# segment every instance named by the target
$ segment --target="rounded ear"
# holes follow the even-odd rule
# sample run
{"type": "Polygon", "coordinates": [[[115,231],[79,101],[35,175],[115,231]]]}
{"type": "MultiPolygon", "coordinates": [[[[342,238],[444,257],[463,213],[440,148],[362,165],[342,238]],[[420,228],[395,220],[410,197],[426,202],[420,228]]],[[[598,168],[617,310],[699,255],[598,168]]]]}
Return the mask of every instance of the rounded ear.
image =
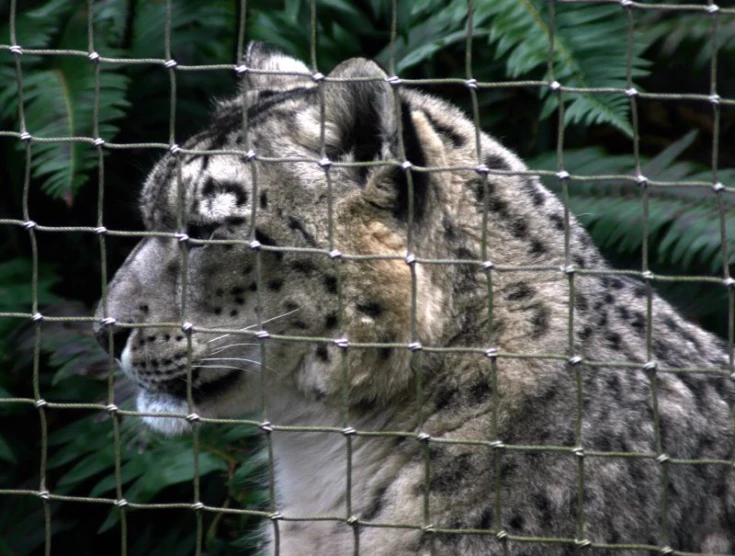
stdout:
{"type": "Polygon", "coordinates": [[[251,89],[285,91],[291,89],[310,86],[314,86],[309,68],[301,61],[268,46],[260,41],[251,41],[246,48],[243,63],[249,70],[246,74],[247,87],[251,89]],[[258,73],[259,71],[274,72],[281,72],[286,75],[264,74],[258,73]]]}
{"type": "Polygon", "coordinates": [[[338,158],[341,154],[352,153],[355,162],[367,162],[372,161],[381,154],[384,145],[388,144],[394,136],[396,131],[394,102],[390,86],[386,81],[387,75],[374,61],[358,58],[354,58],[341,63],[328,75],[329,80],[324,84],[325,118],[338,132],[338,146],[329,153],[330,158],[338,158]],[[329,81],[335,79],[340,81],[329,81]]]}
{"type": "MultiPolygon", "coordinates": [[[[355,162],[368,162],[389,159],[403,162],[399,148],[397,115],[399,106],[402,137],[405,159],[415,166],[426,166],[426,159],[422,142],[423,137],[418,134],[410,105],[397,90],[392,91],[385,72],[373,61],[357,58],[340,63],[329,75],[324,89],[325,101],[325,120],[336,128],[339,138],[328,154],[329,158],[339,158],[341,154],[352,153],[355,162]]],[[[406,218],[408,210],[408,174],[410,173],[413,186],[414,216],[417,220],[423,215],[428,195],[429,180],[426,173],[394,168],[388,171],[394,199],[393,212],[399,218],[406,218]]],[[[370,170],[366,167],[359,170],[364,180],[370,170]]]]}

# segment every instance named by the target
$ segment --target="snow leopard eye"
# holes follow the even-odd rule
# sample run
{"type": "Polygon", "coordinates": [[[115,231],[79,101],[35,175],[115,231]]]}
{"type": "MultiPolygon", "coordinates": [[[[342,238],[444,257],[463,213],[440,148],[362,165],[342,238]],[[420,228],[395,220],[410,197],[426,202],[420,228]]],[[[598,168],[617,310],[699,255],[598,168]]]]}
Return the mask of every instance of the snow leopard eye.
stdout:
{"type": "MultiPolygon", "coordinates": [[[[199,240],[208,240],[213,238],[217,229],[219,228],[219,224],[213,223],[202,224],[194,223],[189,223],[186,232],[190,239],[199,240]]],[[[204,244],[189,244],[189,249],[193,249],[207,246],[204,244]]]]}

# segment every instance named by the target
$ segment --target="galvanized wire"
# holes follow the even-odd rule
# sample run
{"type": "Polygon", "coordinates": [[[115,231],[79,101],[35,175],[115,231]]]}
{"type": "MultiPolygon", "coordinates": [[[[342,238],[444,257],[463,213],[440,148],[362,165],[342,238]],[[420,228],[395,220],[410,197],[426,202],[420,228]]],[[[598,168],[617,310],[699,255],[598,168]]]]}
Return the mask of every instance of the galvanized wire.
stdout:
{"type": "MultiPolygon", "coordinates": [[[[506,552],[509,542],[565,544],[583,554],[593,549],[664,551],[669,554],[686,554],[668,548],[669,528],[667,507],[670,491],[668,476],[670,465],[735,465],[734,461],[714,459],[675,459],[663,453],[658,398],[660,375],[698,373],[727,377],[734,375],[735,291],[728,264],[727,195],[735,192],[735,184],[720,184],[719,157],[722,107],[735,107],[735,98],[719,97],[717,32],[722,18],[735,16],[735,8],[718,7],[710,0],[705,4],[649,4],[625,0],[598,0],[594,3],[620,4],[627,20],[626,87],[571,87],[555,81],[555,2],[549,2],[549,45],[545,79],[480,82],[473,77],[474,2],[467,0],[465,78],[404,79],[396,74],[396,46],[398,39],[398,0],[392,2],[388,69],[398,130],[396,160],[365,163],[328,162],[325,138],[325,88],[331,83],[383,81],[379,77],[349,78],[330,77],[319,74],[318,0],[309,0],[309,74],[289,73],[244,68],[251,75],[302,75],[314,79],[318,87],[321,119],[318,158],[249,156],[247,160],[265,164],[313,163],[323,169],[328,191],[328,245],[326,249],[258,245],[255,251],[257,316],[255,329],[205,328],[187,319],[188,244],[193,245],[219,244],[253,246],[258,218],[257,203],[253,203],[249,240],[190,239],[181,243],[181,321],[138,324],[116,323],[119,328],[181,327],[187,341],[187,415],[148,413],[116,407],[113,349],[110,349],[106,404],[88,402],[66,403],[45,401],[40,385],[41,343],[44,322],[94,322],[93,317],[54,317],[42,315],[38,297],[38,233],[94,233],[99,241],[103,316],[108,316],[107,237],[179,237],[186,232],[185,191],[179,164],[182,155],[230,155],[238,157],[250,152],[246,94],[241,95],[243,150],[197,150],[181,148],[176,142],[177,72],[243,71],[248,8],[247,0],[239,0],[235,61],[205,65],[177,64],[171,50],[171,0],[167,0],[163,58],[117,58],[100,56],[95,49],[93,0],[87,2],[88,50],[25,49],[16,39],[17,0],[10,0],[10,44],[0,44],[0,51],[13,53],[18,95],[18,130],[0,130],[0,136],[22,141],[24,161],[22,219],[0,219],[0,226],[22,227],[28,233],[32,256],[32,304],[29,312],[0,312],[0,318],[32,321],[34,333],[32,398],[2,398],[0,405],[34,405],[40,418],[39,482],[38,489],[0,489],[0,496],[31,496],[42,500],[45,532],[44,554],[52,554],[51,501],[91,503],[119,508],[121,554],[128,554],[128,512],[132,509],[189,509],[197,521],[194,554],[202,555],[204,538],[203,513],[255,516],[272,523],[276,555],[280,549],[280,522],[331,521],[353,529],[353,554],[360,554],[360,529],[372,527],[417,530],[427,534],[492,535],[506,552]],[[491,346],[447,347],[421,344],[417,328],[417,267],[421,265],[463,265],[485,274],[487,285],[488,334],[493,330],[495,274],[537,272],[559,273],[565,277],[571,301],[579,278],[622,275],[640,278],[646,284],[646,363],[587,360],[574,352],[575,307],[569,302],[567,349],[562,353],[506,353],[491,346]],[[498,424],[498,403],[493,403],[491,427],[485,440],[433,438],[423,432],[424,381],[420,361],[427,354],[471,354],[485,356],[493,396],[497,396],[498,371],[505,359],[561,361],[569,366],[576,384],[574,446],[502,444],[498,424]],[[269,422],[269,378],[261,372],[259,419],[211,418],[195,415],[192,390],[192,336],[201,333],[218,333],[251,338],[259,343],[261,364],[265,366],[271,342],[314,343],[339,349],[342,367],[341,426],[285,426],[269,422]],[[495,265],[489,260],[487,231],[489,175],[542,176],[557,178],[564,207],[564,266],[495,265]],[[614,458],[649,459],[660,463],[660,544],[605,544],[585,540],[585,462],[590,458],[614,458]],[[405,255],[340,253],[334,234],[334,169],[356,167],[392,166],[405,172],[408,192],[408,236],[405,255]],[[653,285],[668,282],[713,284],[728,288],[728,368],[669,368],[653,360],[653,285]],[[641,270],[596,270],[573,267],[570,249],[570,186],[576,182],[602,183],[613,180],[639,185],[643,214],[641,270]],[[500,466],[505,453],[565,453],[577,461],[577,509],[575,538],[514,536],[503,529],[500,466]],[[633,79],[634,12],[710,13],[711,66],[709,94],[644,92],[635,90],[633,79]],[[557,171],[514,171],[486,168],[482,160],[479,95],[485,90],[521,88],[535,88],[558,97],[557,171]],[[126,499],[121,470],[121,418],[149,416],[184,418],[191,422],[194,469],[191,503],[141,503],[126,499]],[[653,193],[685,187],[715,192],[718,207],[723,276],[678,276],[656,274],[650,270],[649,201],[653,193]],[[336,280],[338,338],[284,335],[267,332],[262,313],[263,253],[304,253],[332,259],[336,280]],[[485,192],[479,259],[428,259],[414,255],[414,173],[459,171],[476,171],[485,192]],[[176,233],[112,230],[104,227],[105,151],[144,148],[177,156],[178,215],[176,233]],[[344,437],[346,460],[345,512],[340,515],[295,517],[280,514],[276,496],[273,434],[319,432],[344,437]],[[419,523],[377,523],[354,515],[352,484],[356,438],[406,438],[420,446],[425,470],[422,515],[419,523]],[[583,373],[600,367],[642,370],[650,376],[655,448],[652,452],[601,452],[583,448],[583,373]],[[399,88],[416,86],[451,85],[465,88],[470,96],[478,166],[422,167],[407,160],[403,136],[399,88]],[[640,100],[689,101],[708,104],[712,110],[711,181],[653,181],[642,174],[639,111],[640,100]],[[269,511],[208,506],[202,502],[199,471],[200,429],[203,424],[237,424],[261,429],[268,456],[269,511]],[[25,124],[22,59],[23,55],[85,57],[93,66],[95,87],[92,137],[38,137],[25,124]],[[115,498],[58,495],[47,482],[48,442],[47,411],[81,410],[107,413],[113,430],[115,498]],[[579,94],[620,95],[629,98],[633,141],[633,175],[572,175],[564,169],[564,100],[579,94]],[[80,143],[93,146],[98,158],[96,226],[49,226],[32,221],[29,198],[33,144],[80,143]],[[344,337],[343,264],[377,260],[404,260],[411,272],[410,327],[408,343],[356,342],[344,337]],[[105,65],[159,65],[169,76],[169,143],[113,143],[100,136],[100,70],[105,65]],[[415,374],[416,423],[411,431],[357,430],[351,427],[348,356],[352,349],[408,349],[415,374]],[[490,529],[454,529],[433,527],[430,509],[431,447],[450,445],[481,446],[494,460],[493,522],[490,529]]],[[[257,195],[258,175],[255,164],[249,164],[254,199],[257,195]]],[[[585,4],[589,0],[557,0],[566,4],[585,4]]],[[[114,346],[113,328],[107,327],[109,345],[114,346]]]]}

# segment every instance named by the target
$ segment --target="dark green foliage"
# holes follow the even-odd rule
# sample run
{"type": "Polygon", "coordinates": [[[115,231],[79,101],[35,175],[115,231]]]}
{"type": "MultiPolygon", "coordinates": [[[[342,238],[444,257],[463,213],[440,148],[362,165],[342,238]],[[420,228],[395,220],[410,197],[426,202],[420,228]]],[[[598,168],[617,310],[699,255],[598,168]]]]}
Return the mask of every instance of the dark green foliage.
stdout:
{"type": "MultiPolygon", "coordinates": [[[[172,132],[177,143],[205,124],[213,99],[232,94],[237,85],[233,70],[176,71],[176,110],[172,128],[170,74],[161,64],[99,64],[99,94],[95,95],[96,71],[85,55],[33,56],[21,56],[25,127],[35,138],[101,136],[107,143],[168,143],[172,132]],[[94,126],[95,97],[98,101],[98,131],[94,126]]],[[[628,13],[616,4],[553,3],[555,26],[551,26],[550,3],[543,0],[475,1],[471,73],[479,81],[555,80],[569,87],[628,87],[628,13]],[[549,74],[548,51],[552,34],[555,46],[549,74]]],[[[564,93],[564,168],[573,175],[636,175],[631,136],[639,135],[641,173],[651,180],[712,182],[712,109],[707,103],[638,101],[638,130],[631,125],[629,98],[621,94],[564,93]]],[[[316,15],[316,67],[325,74],[346,57],[371,57],[403,78],[466,78],[467,13],[465,0],[398,1],[396,41],[390,48],[392,0],[318,0],[316,15]]],[[[33,398],[34,349],[38,340],[39,385],[43,399],[60,402],[108,403],[109,360],[96,346],[88,322],[43,323],[37,327],[26,317],[0,317],[0,398],[33,398]]],[[[728,260],[723,262],[719,205],[711,189],[650,188],[648,235],[650,269],[661,274],[723,277],[724,265],[735,271],[735,214],[731,195],[723,195],[728,260]]],[[[631,10],[634,27],[629,73],[637,90],[710,94],[712,17],[702,13],[650,11],[631,10]]],[[[55,494],[116,498],[113,428],[105,411],[48,410],[49,451],[47,486],[55,494]]],[[[56,143],[31,142],[30,217],[43,225],[96,226],[99,153],[87,140],[56,143]]],[[[101,275],[98,239],[92,233],[37,232],[37,305],[45,316],[87,317],[100,293],[101,275]]],[[[557,170],[558,95],[547,86],[481,89],[478,93],[479,123],[539,169],[557,170]]],[[[192,502],[192,439],[161,440],[129,418],[123,421],[120,448],[121,487],[127,500],[139,502],[192,502]]],[[[201,500],[213,506],[262,510],[268,505],[255,431],[247,427],[203,427],[200,452],[201,500]]],[[[603,181],[570,180],[570,206],[614,265],[640,270],[644,228],[640,186],[614,179],[603,181]]],[[[170,54],[180,65],[237,64],[238,1],[172,0],[170,54]]],[[[107,0],[94,3],[94,49],[104,57],[166,59],[166,1],[107,0]]],[[[16,42],[25,48],[88,50],[86,0],[26,0],[17,2],[16,42]]],[[[120,551],[120,513],[110,505],[53,502],[50,506],[53,553],[99,554],[120,551]]],[[[38,489],[41,438],[38,411],[30,404],[0,403],[0,488],[38,489]]],[[[247,38],[262,40],[312,64],[310,0],[256,0],[247,2],[247,38]]],[[[140,228],[135,205],[140,183],[162,149],[104,150],[104,225],[117,231],[140,228]]],[[[196,536],[194,515],[190,510],[128,511],[128,554],[192,554],[196,536]]],[[[33,252],[27,232],[20,227],[0,224],[0,313],[32,313],[33,252]]],[[[45,540],[43,507],[36,497],[0,495],[0,554],[40,554],[45,540]]],[[[694,320],[725,337],[728,331],[725,288],[697,283],[655,284],[694,320]]],[[[0,137],[0,218],[23,219],[24,146],[16,138],[0,137]]],[[[204,548],[207,554],[248,553],[258,519],[204,512],[204,548]]],[[[0,50],[0,131],[21,131],[15,61],[7,48],[0,50]]],[[[721,16],[717,30],[719,96],[734,99],[735,19],[721,16]]],[[[735,188],[735,109],[721,108],[717,181],[735,188]]],[[[471,98],[464,83],[426,87],[472,112],[471,98]]],[[[119,265],[135,240],[107,237],[106,250],[110,272],[119,265]]],[[[10,45],[9,2],[0,3],[0,45],[10,45]]],[[[126,408],[131,393],[116,376],[115,403],[126,408]]],[[[559,191],[556,178],[546,184],[559,191]]]]}

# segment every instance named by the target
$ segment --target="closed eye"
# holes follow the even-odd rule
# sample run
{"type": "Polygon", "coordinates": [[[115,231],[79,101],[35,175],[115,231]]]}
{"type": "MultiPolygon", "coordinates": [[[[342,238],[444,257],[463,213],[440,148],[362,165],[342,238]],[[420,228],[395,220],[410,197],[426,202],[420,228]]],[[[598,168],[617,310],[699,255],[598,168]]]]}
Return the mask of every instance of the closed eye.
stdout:
{"type": "MultiPolygon", "coordinates": [[[[189,223],[187,227],[187,234],[191,239],[200,240],[207,240],[212,238],[220,225],[215,223],[200,224],[194,223],[189,223]]],[[[204,247],[206,244],[189,244],[190,249],[204,247]]]]}

